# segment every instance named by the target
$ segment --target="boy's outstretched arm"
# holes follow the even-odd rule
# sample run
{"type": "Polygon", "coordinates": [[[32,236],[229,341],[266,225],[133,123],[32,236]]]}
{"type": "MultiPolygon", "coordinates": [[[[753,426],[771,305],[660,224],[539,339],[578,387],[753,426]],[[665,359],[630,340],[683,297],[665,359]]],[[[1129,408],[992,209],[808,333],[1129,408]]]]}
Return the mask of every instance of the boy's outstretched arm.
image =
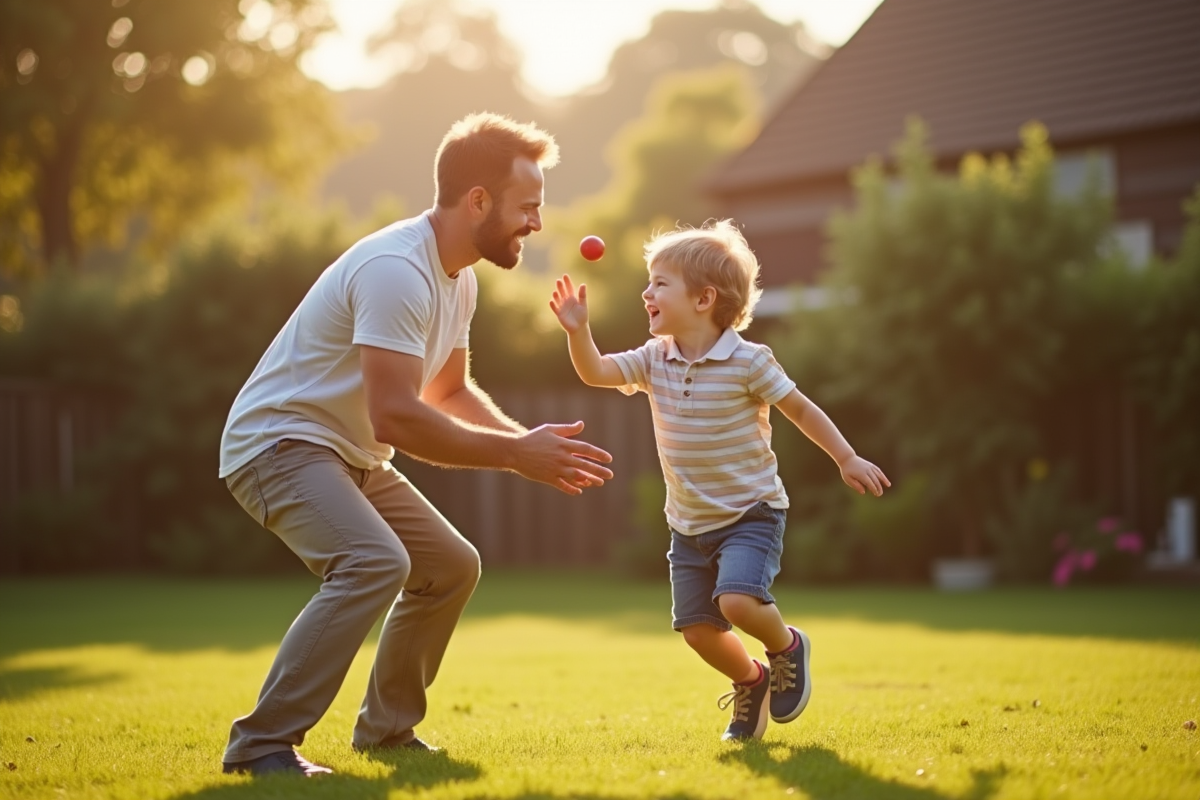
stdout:
{"type": "Polygon", "coordinates": [[[581,380],[588,385],[600,387],[613,387],[625,385],[627,381],[618,366],[611,358],[601,355],[593,340],[588,323],[588,311],[586,301],[586,286],[581,284],[577,292],[569,276],[565,275],[556,282],[557,285],[549,305],[568,336],[570,356],[574,367],[581,380]]]}
{"type": "Polygon", "coordinates": [[[811,440],[823,449],[838,464],[844,482],[861,494],[869,491],[876,496],[881,496],[885,486],[890,487],[890,481],[879,467],[857,456],[845,438],[830,419],[819,407],[794,388],[791,393],[776,404],[782,413],[791,421],[811,440]]]}

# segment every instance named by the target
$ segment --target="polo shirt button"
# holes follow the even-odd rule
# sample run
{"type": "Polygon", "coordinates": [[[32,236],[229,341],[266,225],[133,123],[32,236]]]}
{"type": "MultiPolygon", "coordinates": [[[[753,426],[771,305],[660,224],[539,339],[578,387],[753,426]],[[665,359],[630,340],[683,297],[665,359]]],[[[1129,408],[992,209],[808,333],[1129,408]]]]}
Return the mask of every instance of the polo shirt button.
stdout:
{"type": "Polygon", "coordinates": [[[690,390],[686,390],[682,393],[685,397],[689,397],[691,394],[690,390]]]}
{"type": "Polygon", "coordinates": [[[687,384],[691,384],[693,381],[691,377],[687,377],[686,379],[685,377],[685,383],[687,384]]]}

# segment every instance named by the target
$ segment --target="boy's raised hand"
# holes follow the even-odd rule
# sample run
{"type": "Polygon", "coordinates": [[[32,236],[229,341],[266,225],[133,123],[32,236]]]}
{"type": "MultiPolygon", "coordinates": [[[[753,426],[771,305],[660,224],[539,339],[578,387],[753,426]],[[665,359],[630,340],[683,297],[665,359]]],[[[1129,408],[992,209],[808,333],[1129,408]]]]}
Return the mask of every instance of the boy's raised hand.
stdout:
{"type": "Polygon", "coordinates": [[[843,481],[848,485],[863,495],[869,490],[874,496],[882,496],[884,486],[891,488],[891,483],[881,469],[872,463],[858,456],[853,456],[840,466],[843,481]]]}
{"type": "Polygon", "coordinates": [[[578,288],[578,294],[568,274],[556,281],[556,287],[549,305],[567,334],[573,333],[587,325],[588,319],[588,312],[586,298],[586,286],[581,284],[578,288]]]}

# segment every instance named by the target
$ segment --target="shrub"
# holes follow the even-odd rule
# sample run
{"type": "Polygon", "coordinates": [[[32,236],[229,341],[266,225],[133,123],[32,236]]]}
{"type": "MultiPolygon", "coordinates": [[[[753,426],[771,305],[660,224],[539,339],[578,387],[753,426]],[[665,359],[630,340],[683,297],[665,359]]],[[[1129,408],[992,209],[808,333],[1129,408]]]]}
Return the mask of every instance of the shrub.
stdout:
{"type": "MultiPolygon", "coordinates": [[[[859,452],[881,464],[899,492],[919,475],[925,523],[873,519],[876,509],[830,513],[837,505],[821,499],[828,528],[824,543],[849,531],[856,544],[839,541],[831,550],[838,571],[849,561],[855,574],[915,574],[904,554],[960,553],[974,556],[991,545],[1009,578],[1023,580],[1050,574],[1054,521],[1077,514],[1081,492],[1054,480],[1041,486],[1024,480],[1027,464],[1046,458],[1068,471],[1089,456],[1064,430],[1079,428],[1080,408],[1103,398],[1126,397],[1137,384],[1163,430],[1177,430],[1166,453],[1176,484],[1196,486],[1200,451],[1196,410],[1200,405],[1200,344],[1195,308],[1200,302],[1200,261],[1200,233],[1191,233],[1179,266],[1130,270],[1109,246],[1110,203],[1094,180],[1080,195],[1064,196],[1055,189],[1053,155],[1045,129],[1026,125],[1016,156],[967,156],[955,176],[937,170],[921,125],[915,122],[897,151],[893,170],[874,160],[855,173],[856,207],[836,215],[830,226],[830,267],[822,283],[833,303],[822,309],[798,311],[770,340],[781,361],[847,434],[859,452]],[[857,547],[865,549],[861,558],[847,557],[857,547]]],[[[837,484],[837,471],[813,469],[813,458],[797,449],[805,494],[821,496],[837,484]]],[[[805,548],[817,553],[818,535],[805,519],[805,548]]],[[[1104,508],[1119,498],[1094,498],[1104,508]]],[[[793,492],[793,503],[807,504],[800,492],[793,492]]]]}

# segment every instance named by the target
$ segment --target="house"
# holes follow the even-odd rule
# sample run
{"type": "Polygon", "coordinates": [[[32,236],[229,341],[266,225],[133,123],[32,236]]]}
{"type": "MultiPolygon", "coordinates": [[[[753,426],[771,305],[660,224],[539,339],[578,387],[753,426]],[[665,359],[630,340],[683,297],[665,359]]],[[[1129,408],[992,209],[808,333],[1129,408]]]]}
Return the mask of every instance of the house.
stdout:
{"type": "Polygon", "coordinates": [[[781,105],[754,142],[721,166],[707,182],[724,213],[740,222],[764,266],[763,316],[784,311],[791,295],[781,287],[811,282],[823,266],[824,225],[834,207],[851,205],[850,170],[872,154],[885,154],[902,137],[907,116],[918,115],[929,124],[937,162],[952,169],[966,153],[1015,151],[1020,126],[1033,119],[1045,124],[1059,156],[1060,185],[1081,184],[1091,161],[1099,166],[1104,185],[1114,194],[1118,239],[1136,262],[1177,249],[1185,222],[1181,204],[1200,182],[1200,2],[1190,0],[1016,0],[885,0],[859,31],[781,105]]]}

